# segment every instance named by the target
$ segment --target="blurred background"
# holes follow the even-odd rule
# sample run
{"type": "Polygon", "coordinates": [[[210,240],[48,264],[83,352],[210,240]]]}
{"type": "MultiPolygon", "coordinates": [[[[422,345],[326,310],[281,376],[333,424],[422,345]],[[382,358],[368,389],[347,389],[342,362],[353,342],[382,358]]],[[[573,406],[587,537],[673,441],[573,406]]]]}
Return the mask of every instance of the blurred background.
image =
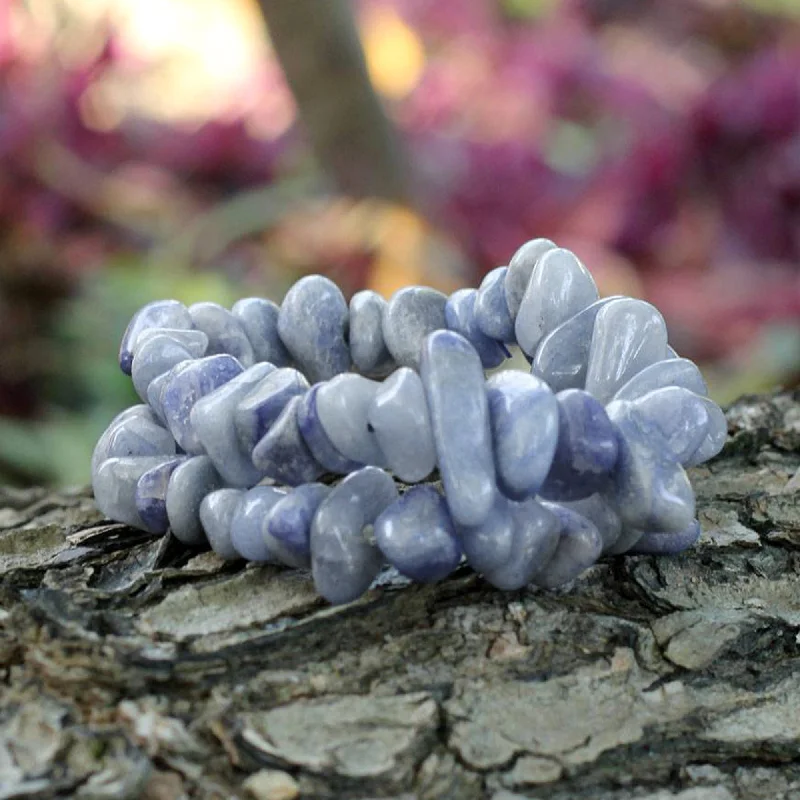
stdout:
{"type": "Polygon", "coordinates": [[[578,252],[604,292],[644,296],[663,310],[677,351],[700,362],[720,403],[750,391],[797,384],[800,373],[800,1],[791,0],[298,0],[0,0],[0,482],[74,484],[87,481],[91,446],[115,412],[137,399],[115,362],[119,339],[133,310],[151,299],[214,300],[225,304],[254,293],[280,300],[287,286],[306,272],[328,273],[348,294],[368,286],[388,295],[407,283],[426,283],[448,291],[477,282],[529,238],[545,236],[578,252]]]}

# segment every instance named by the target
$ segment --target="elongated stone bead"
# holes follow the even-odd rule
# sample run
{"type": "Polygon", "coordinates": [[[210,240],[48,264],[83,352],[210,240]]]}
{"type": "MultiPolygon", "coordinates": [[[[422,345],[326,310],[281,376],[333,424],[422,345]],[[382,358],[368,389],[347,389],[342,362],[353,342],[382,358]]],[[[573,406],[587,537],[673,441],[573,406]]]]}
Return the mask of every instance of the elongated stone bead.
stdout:
{"type": "Polygon", "coordinates": [[[298,406],[297,417],[300,432],[310,451],[318,463],[322,465],[327,471],[342,474],[347,474],[365,465],[344,456],[332,443],[319,415],[318,402],[318,394],[323,384],[316,384],[301,398],[298,406]]]}
{"type": "Polygon", "coordinates": [[[488,516],[495,500],[496,482],[488,403],[480,359],[474,349],[463,337],[451,331],[441,330],[429,335],[424,344],[420,372],[429,409],[438,463],[450,512],[458,525],[479,526],[488,516]]]}
{"type": "Polygon", "coordinates": [[[427,287],[413,286],[398,290],[390,299],[383,316],[383,335],[387,348],[398,365],[419,369],[421,349],[426,336],[432,332],[446,327],[445,308],[447,297],[439,291],[427,287]]]}
{"type": "Polygon", "coordinates": [[[261,474],[274,480],[292,486],[298,486],[317,479],[325,470],[315,459],[300,432],[298,420],[298,414],[302,401],[300,397],[292,397],[269,430],[253,449],[252,460],[261,474]]]}
{"type": "Polygon", "coordinates": [[[320,483],[307,483],[298,487],[277,502],[270,513],[267,523],[267,531],[271,537],[283,545],[284,550],[292,554],[296,559],[297,566],[309,567],[311,563],[310,534],[312,521],[320,505],[330,492],[330,487],[320,483]]]}
{"type": "Polygon", "coordinates": [[[559,412],[555,397],[546,384],[531,375],[514,371],[504,371],[492,376],[486,383],[496,466],[499,487],[510,498],[520,501],[537,493],[548,474],[557,444],[559,412]]]}
{"type": "Polygon", "coordinates": [[[274,547],[270,548],[271,538],[268,534],[268,518],[275,505],[287,496],[287,491],[270,486],[256,486],[245,493],[233,515],[230,526],[231,543],[238,554],[249,561],[262,562],[280,562],[274,547]]]}
{"type": "Polygon", "coordinates": [[[353,373],[348,373],[336,377],[318,387],[316,398],[316,407],[320,423],[335,450],[346,459],[362,465],[384,466],[385,460],[373,430],[369,429],[368,412],[381,385],[377,382],[353,373]]]}
{"type": "MultiPolygon", "coordinates": [[[[166,385],[173,376],[174,367],[170,372],[158,376],[152,380],[148,386],[147,393],[147,403],[160,424],[166,426],[166,420],[161,403],[161,399],[163,390],[166,385]]],[[[187,362],[180,362],[177,367],[185,366],[187,362]]]]}
{"type": "Polygon", "coordinates": [[[455,528],[444,498],[432,486],[418,486],[410,489],[401,497],[382,511],[374,523],[374,533],[377,544],[384,555],[401,573],[414,580],[422,582],[436,582],[446,577],[455,569],[461,559],[461,549],[455,528]]]}
{"type": "Polygon", "coordinates": [[[240,299],[232,306],[231,313],[240,323],[253,349],[254,355],[257,361],[270,363],[277,367],[285,367],[290,365],[291,357],[278,333],[278,318],[280,309],[277,304],[267,299],[254,297],[240,299]]]}
{"type": "Polygon", "coordinates": [[[603,540],[595,525],[583,516],[568,508],[555,504],[543,503],[544,507],[553,512],[560,522],[560,534],[555,552],[546,567],[534,576],[534,583],[547,588],[556,588],[574,579],[587,568],[595,563],[602,553],[603,540]]]}
{"type": "Polygon", "coordinates": [[[506,357],[506,351],[494,340],[484,334],[478,324],[475,313],[475,305],[477,297],[477,291],[473,289],[462,289],[455,292],[448,298],[445,308],[445,317],[447,328],[460,334],[474,347],[480,358],[484,369],[492,369],[502,364],[506,357]]]}
{"type": "Polygon", "coordinates": [[[366,467],[349,475],[333,489],[319,507],[314,517],[311,530],[312,573],[317,591],[331,603],[338,604],[353,601],[366,591],[379,571],[383,560],[380,551],[368,538],[366,528],[372,525],[380,513],[398,498],[394,483],[387,473],[375,467],[366,467]]]}
{"type": "Polygon", "coordinates": [[[249,368],[215,390],[199,399],[191,411],[191,425],[204,451],[211,459],[217,471],[229,486],[247,488],[261,480],[262,474],[253,464],[250,453],[241,447],[235,423],[235,410],[240,402],[266,377],[276,369],[270,363],[261,363],[249,368]]]}
{"type": "Polygon", "coordinates": [[[706,462],[721,452],[726,442],[728,429],[725,414],[717,404],[707,398],[702,398],[708,414],[708,424],[705,439],[698,448],[685,462],[685,467],[694,466],[706,462]]]}
{"type": "Polygon", "coordinates": [[[168,336],[173,341],[181,345],[190,353],[192,358],[199,358],[205,356],[209,341],[205,333],[196,329],[162,328],[151,328],[144,330],[137,336],[133,352],[135,358],[144,345],[154,337],[168,336]]]}
{"type": "Polygon", "coordinates": [[[175,454],[176,450],[174,439],[169,432],[159,424],[149,408],[144,405],[136,405],[122,412],[114,418],[98,441],[93,452],[91,463],[91,471],[93,476],[106,459],[116,457],[159,456],[170,456],[175,454]]]}
{"type": "Polygon", "coordinates": [[[392,366],[392,359],[384,341],[383,330],[383,318],[387,305],[386,300],[376,292],[369,290],[364,290],[353,295],[349,305],[350,324],[349,329],[349,339],[350,351],[353,364],[358,371],[366,375],[382,375],[392,366]]]}
{"type": "Polygon", "coordinates": [[[199,546],[207,542],[200,518],[200,507],[203,500],[209,493],[220,488],[222,482],[211,461],[207,456],[195,456],[180,464],[174,469],[168,483],[166,498],[166,509],[171,531],[178,540],[190,546],[199,546]]]}
{"type": "Polygon", "coordinates": [[[154,533],[165,533],[169,525],[166,507],[166,497],[169,480],[175,468],[186,460],[186,456],[179,456],[170,459],[144,472],[138,480],[135,492],[135,501],[137,512],[145,530],[154,533]]]}
{"type": "Polygon", "coordinates": [[[477,572],[487,574],[509,562],[512,551],[514,532],[514,520],[511,512],[512,502],[498,491],[491,511],[483,522],[475,526],[457,526],[461,543],[470,566],[477,572]]]}
{"type": "Polygon", "coordinates": [[[203,498],[199,511],[200,519],[208,541],[213,551],[225,560],[234,560],[241,557],[239,553],[234,546],[231,535],[231,525],[233,518],[243,499],[245,494],[244,490],[224,488],[212,492],[203,498]]]}
{"type": "Polygon", "coordinates": [[[178,364],[192,360],[192,354],[178,342],[167,335],[150,336],[143,346],[138,346],[134,359],[132,369],[132,380],[134,388],[141,399],[147,401],[147,391],[153,379],[166,373],[178,364]]]}
{"type": "Polygon", "coordinates": [[[215,355],[226,354],[234,357],[246,368],[253,365],[256,359],[253,348],[241,323],[231,312],[220,305],[212,302],[200,302],[189,307],[189,312],[196,328],[202,331],[208,336],[209,342],[207,350],[207,355],[215,355]]]}
{"type": "Polygon", "coordinates": [[[505,281],[508,271],[508,267],[498,267],[487,274],[482,281],[478,290],[475,305],[475,319],[481,331],[487,336],[499,342],[516,343],[513,319],[507,302],[505,288],[505,281]]]}
{"type": "Polygon", "coordinates": [[[507,304],[512,319],[516,319],[521,303],[531,279],[532,274],[539,259],[547,252],[558,248],[553,242],[547,239],[540,238],[526,242],[516,251],[510,260],[504,282],[504,286],[507,304]]]}
{"type": "Polygon", "coordinates": [[[701,529],[698,521],[694,520],[685,530],[677,533],[644,533],[628,552],[632,554],[672,555],[692,547],[700,537],[701,529]]]}
{"type": "Polygon", "coordinates": [[[348,371],[350,366],[350,354],[346,339],[348,327],[348,306],[340,290],[333,282],[321,275],[311,275],[303,278],[292,286],[282,303],[278,319],[278,332],[282,341],[302,371],[312,383],[327,380],[338,374],[348,371]]]}
{"type": "Polygon", "coordinates": [[[669,387],[681,387],[702,396],[706,396],[708,392],[707,386],[697,366],[691,360],[680,358],[669,358],[652,364],[630,378],[614,395],[613,400],[634,400],[657,389],[669,387]]]}
{"type": "Polygon", "coordinates": [[[591,344],[585,389],[601,402],[606,404],[626,382],[647,367],[665,358],[667,343],[667,332],[663,317],[651,304],[630,298],[619,298],[603,306],[597,314],[591,344]]]}
{"type": "Polygon", "coordinates": [[[589,272],[571,252],[559,248],[545,252],[537,262],[519,308],[515,324],[516,341],[523,351],[530,356],[534,355],[541,340],[554,329],[598,299],[597,288],[589,272]]]}
{"type": "Polygon", "coordinates": [[[145,330],[153,328],[165,328],[192,329],[194,325],[188,310],[183,304],[175,300],[160,300],[148,304],[141,308],[132,318],[122,338],[119,354],[119,361],[120,367],[125,374],[130,375],[133,361],[133,352],[139,335],[145,330]]]}

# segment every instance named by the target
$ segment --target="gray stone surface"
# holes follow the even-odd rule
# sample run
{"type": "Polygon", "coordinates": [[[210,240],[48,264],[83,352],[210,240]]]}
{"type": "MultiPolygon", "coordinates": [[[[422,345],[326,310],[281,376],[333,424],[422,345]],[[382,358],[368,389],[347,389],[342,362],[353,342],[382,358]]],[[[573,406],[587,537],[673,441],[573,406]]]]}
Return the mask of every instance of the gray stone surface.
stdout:
{"type": "Polygon", "coordinates": [[[412,286],[400,290],[391,297],[383,316],[383,335],[387,348],[398,365],[412,368],[418,370],[420,361],[422,344],[425,338],[429,333],[446,327],[445,310],[447,295],[428,287],[412,286]]]}
{"type": "Polygon", "coordinates": [[[319,600],[307,573],[222,559],[104,520],[86,491],[0,488],[0,671],[4,680],[0,726],[0,784],[8,797],[252,798],[248,778],[266,772],[291,775],[302,798],[453,800],[796,800],[800,791],[800,660],[798,582],[800,531],[800,393],[746,398],[728,410],[730,434],[726,448],[714,462],[690,470],[704,532],[695,549],[676,557],[635,556],[603,561],[572,585],[556,591],[533,589],[501,593],[463,567],[442,583],[422,587],[386,574],[355,604],[332,608],[319,600]]]}

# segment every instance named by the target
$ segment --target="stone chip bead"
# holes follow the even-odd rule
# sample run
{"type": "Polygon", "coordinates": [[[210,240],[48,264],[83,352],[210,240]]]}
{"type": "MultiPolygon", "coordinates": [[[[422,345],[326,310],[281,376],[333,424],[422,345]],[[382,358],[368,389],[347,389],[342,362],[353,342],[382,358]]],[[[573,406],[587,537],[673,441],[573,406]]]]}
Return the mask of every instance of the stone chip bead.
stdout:
{"type": "Polygon", "coordinates": [[[349,306],[349,342],[351,357],[355,368],[364,375],[381,375],[392,369],[393,361],[385,343],[383,332],[383,318],[388,304],[384,298],[374,291],[366,290],[355,293],[352,297],[349,306]]]}
{"type": "Polygon", "coordinates": [[[285,367],[290,365],[291,357],[278,333],[278,318],[280,310],[278,304],[263,298],[252,297],[240,299],[232,306],[231,313],[240,323],[251,345],[257,361],[270,363],[277,367],[285,367]]]}
{"type": "Polygon", "coordinates": [[[419,370],[421,348],[428,334],[446,327],[445,308],[448,299],[443,293],[427,287],[413,286],[398,290],[389,301],[383,316],[383,335],[387,348],[398,365],[419,370]]]}
{"type": "Polygon", "coordinates": [[[531,276],[540,258],[546,253],[558,248],[553,242],[544,238],[539,238],[528,241],[519,248],[510,259],[508,269],[504,279],[504,286],[507,305],[512,319],[516,319],[527,288],[531,281],[531,276]]]}
{"type": "Polygon", "coordinates": [[[205,497],[222,486],[222,481],[208,456],[197,456],[188,459],[175,467],[169,479],[166,496],[166,510],[171,532],[181,542],[190,546],[201,546],[207,542],[200,517],[200,507],[205,497]]]}
{"type": "Polygon", "coordinates": [[[200,302],[189,307],[189,313],[196,328],[204,332],[208,337],[209,341],[207,351],[207,355],[218,355],[223,354],[233,356],[246,368],[252,366],[256,360],[252,345],[239,319],[228,310],[216,303],[208,302],[200,302]]]}
{"type": "Polygon", "coordinates": [[[508,271],[508,267],[499,267],[487,273],[482,281],[478,290],[475,305],[475,318],[480,329],[486,336],[496,341],[509,344],[515,343],[514,320],[508,306],[505,288],[505,281],[508,271]]]}
{"type": "Polygon", "coordinates": [[[287,491],[273,486],[255,486],[244,494],[231,519],[230,526],[230,536],[232,546],[240,556],[250,561],[261,562],[274,562],[281,563],[272,538],[268,533],[268,520],[272,510],[276,504],[287,496],[287,491]]]}
{"type": "Polygon", "coordinates": [[[268,534],[276,541],[281,543],[285,552],[291,553],[297,562],[297,566],[309,567],[311,563],[310,535],[312,522],[316,512],[332,489],[327,485],[312,482],[299,486],[279,500],[273,508],[266,523],[268,534]]]}
{"type": "Polygon", "coordinates": [[[473,289],[463,289],[455,292],[448,298],[445,308],[445,317],[447,328],[460,334],[472,344],[479,356],[484,369],[492,369],[502,364],[509,353],[497,342],[485,334],[478,325],[475,310],[477,291],[473,289]]]}
{"type": "Polygon", "coordinates": [[[213,551],[225,560],[235,560],[241,557],[234,545],[231,534],[231,522],[243,499],[245,494],[244,490],[228,488],[223,488],[207,494],[201,502],[199,512],[200,519],[208,541],[213,551]]]}
{"type": "Polygon", "coordinates": [[[549,563],[532,578],[535,583],[546,588],[555,588],[575,579],[581,573],[596,562],[602,552],[603,540],[595,525],[587,519],[573,510],[557,504],[542,503],[544,507],[554,513],[560,524],[560,533],[557,546],[549,563]]]}
{"type": "Polygon", "coordinates": [[[152,533],[165,533],[169,525],[166,507],[166,497],[169,481],[174,470],[188,458],[185,456],[176,456],[157,465],[144,472],[138,480],[135,492],[135,500],[136,508],[144,529],[152,533]]]}
{"type": "Polygon", "coordinates": [[[162,328],[181,329],[194,329],[194,324],[186,306],[176,300],[158,300],[150,303],[141,308],[132,318],[122,338],[119,354],[119,363],[121,370],[129,376],[132,368],[134,348],[141,333],[146,330],[162,328]]]}

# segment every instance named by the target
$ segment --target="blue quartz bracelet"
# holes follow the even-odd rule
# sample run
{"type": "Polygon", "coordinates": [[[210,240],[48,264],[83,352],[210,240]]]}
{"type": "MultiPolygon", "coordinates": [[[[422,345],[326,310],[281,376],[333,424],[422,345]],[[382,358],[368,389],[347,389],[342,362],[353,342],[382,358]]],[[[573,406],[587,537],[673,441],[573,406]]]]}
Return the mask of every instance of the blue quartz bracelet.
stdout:
{"type": "Polygon", "coordinates": [[[336,285],[321,275],[304,277],[289,290],[281,306],[260,298],[241,299],[230,311],[211,302],[186,307],[173,299],[148,304],[135,315],[122,340],[119,361],[144,402],[116,416],[96,445],[91,464],[97,506],[111,518],[152,533],[170,532],[187,546],[209,546],[221,556],[311,568],[317,591],[332,603],[349,602],[364,592],[387,562],[414,581],[442,580],[464,559],[497,588],[554,587],[570,581],[605,553],[675,553],[692,545],[700,535],[692,489],[684,468],[707,460],[721,451],[727,432],[725,416],[709,398],[699,368],[670,349],[664,319],[650,303],[626,297],[599,298],[592,276],[573,254],[542,238],[522,245],[508,265],[489,272],[478,289],[459,290],[449,297],[425,286],[401,289],[388,302],[372,291],[358,292],[348,304],[336,285]],[[519,345],[531,364],[530,372],[494,370],[509,354],[507,345],[519,345]]]}

